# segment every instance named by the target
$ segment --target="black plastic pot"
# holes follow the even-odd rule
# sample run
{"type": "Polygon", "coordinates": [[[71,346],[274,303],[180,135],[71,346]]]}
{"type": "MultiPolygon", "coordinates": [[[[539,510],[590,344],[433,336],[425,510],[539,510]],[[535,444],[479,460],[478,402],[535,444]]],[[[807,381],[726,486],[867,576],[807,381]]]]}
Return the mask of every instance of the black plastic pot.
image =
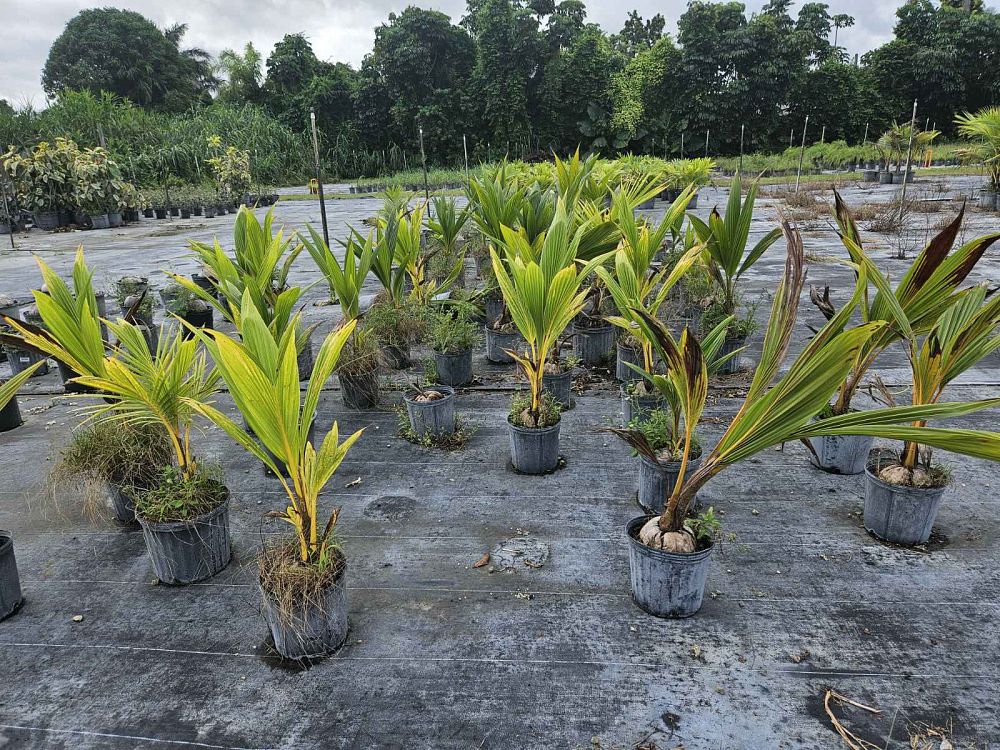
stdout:
{"type": "Polygon", "coordinates": [[[484,303],[484,307],[486,322],[489,325],[495,324],[498,318],[503,314],[504,308],[504,302],[502,298],[500,299],[486,299],[484,303]]]}
{"type": "Polygon", "coordinates": [[[918,488],[890,484],[878,478],[870,465],[865,468],[865,490],[864,525],[867,530],[884,540],[903,545],[918,545],[926,543],[929,539],[942,497],[946,487],[918,488]]]}
{"type": "Polygon", "coordinates": [[[205,206],[204,209],[204,218],[214,218],[217,214],[217,209],[213,206],[205,206]]]}
{"type": "Polygon", "coordinates": [[[285,659],[301,659],[321,656],[335,651],[345,640],[348,632],[347,601],[345,581],[345,574],[341,573],[335,582],[324,591],[321,601],[303,601],[291,612],[281,611],[272,596],[261,586],[262,611],[271,633],[276,651],[285,659]]]}
{"type": "Polygon", "coordinates": [[[509,438],[511,461],[514,468],[521,473],[536,475],[552,471],[558,464],[560,423],[545,428],[527,428],[516,426],[508,418],[509,438]]]}
{"type": "Polygon", "coordinates": [[[13,540],[11,532],[0,530],[0,620],[7,618],[18,610],[23,602],[23,596],[21,588],[14,550],[13,540]]]}
{"type": "Polygon", "coordinates": [[[486,353],[488,361],[499,364],[510,364],[515,361],[505,350],[518,350],[524,341],[519,332],[499,332],[486,327],[486,353]]]}
{"type": "Polygon", "coordinates": [[[397,370],[406,369],[410,364],[410,349],[408,345],[402,345],[386,344],[382,346],[382,351],[385,362],[390,369],[397,370]]]}
{"type": "MultiPolygon", "coordinates": [[[[726,337],[719,350],[718,356],[722,357],[746,346],[746,338],[735,338],[726,337]]],[[[741,356],[737,354],[724,363],[717,372],[724,375],[734,374],[740,371],[740,364],[741,356]]]]}
{"type": "Polygon", "coordinates": [[[12,375],[15,375],[30,367],[39,361],[46,361],[31,377],[36,377],[44,375],[50,371],[46,356],[30,351],[4,346],[3,348],[6,353],[11,367],[12,375]]]}
{"type": "Polygon", "coordinates": [[[891,172],[887,171],[883,171],[879,173],[879,184],[893,184],[893,176],[891,172]]]}
{"type": "Polygon", "coordinates": [[[870,436],[820,436],[808,438],[816,456],[809,455],[812,464],[823,470],[833,474],[854,475],[864,472],[874,443],[874,438],[870,436]]]}
{"type": "Polygon", "coordinates": [[[163,219],[167,218],[168,210],[164,208],[154,208],[155,219],[163,219]]]}
{"type": "Polygon", "coordinates": [[[171,207],[169,210],[170,215],[173,217],[178,217],[180,214],[180,209],[177,207],[171,207]]]}
{"type": "Polygon", "coordinates": [[[616,378],[620,381],[625,382],[629,382],[642,379],[642,376],[627,365],[626,363],[630,363],[640,367],[644,364],[643,353],[641,349],[635,349],[631,347],[625,346],[620,343],[617,345],[616,378]]]}
{"type": "Polygon", "coordinates": [[[58,229],[60,225],[59,212],[51,211],[53,212],[40,212],[34,214],[34,225],[40,229],[48,231],[58,229]]]}
{"type": "Polygon", "coordinates": [[[109,227],[114,228],[122,226],[124,222],[123,213],[115,211],[116,212],[109,212],[107,213],[109,227]]]}
{"type": "MultiPolygon", "coordinates": [[[[637,503],[647,512],[658,515],[663,512],[666,498],[671,494],[680,472],[681,462],[677,461],[663,461],[655,463],[640,455],[640,465],[637,495],[637,503]]],[[[694,458],[690,458],[685,471],[685,477],[697,470],[701,463],[701,456],[694,458]]]]}
{"type": "Polygon", "coordinates": [[[108,507],[115,521],[121,524],[132,524],[136,523],[135,502],[131,492],[112,482],[107,482],[108,498],[108,507]]]}
{"type": "Polygon", "coordinates": [[[0,432],[4,432],[12,430],[20,426],[23,422],[19,409],[16,394],[0,411],[0,432]]]}
{"type": "Polygon", "coordinates": [[[379,379],[377,370],[368,373],[358,374],[339,374],[342,396],[345,406],[358,410],[366,410],[375,408],[379,401],[379,379]]]}
{"type": "Polygon", "coordinates": [[[193,216],[201,217],[203,214],[203,208],[201,205],[192,207],[191,212],[193,216]]]}
{"type": "Polygon", "coordinates": [[[142,213],[145,218],[153,218],[156,214],[153,208],[147,208],[143,209],[142,213]]]}
{"type": "Polygon", "coordinates": [[[582,364],[586,366],[602,365],[610,359],[612,351],[615,345],[615,327],[609,324],[590,328],[580,328],[575,326],[571,329],[574,336],[574,349],[582,364]]]}
{"type": "Polygon", "coordinates": [[[654,616],[668,618],[685,618],[694,615],[701,607],[708,574],[710,556],[715,545],[694,553],[676,553],[653,549],[642,543],[638,538],[639,531],[652,516],[643,516],[630,521],[625,528],[628,541],[631,582],[633,601],[644,611],[654,616]]]}
{"type": "Polygon", "coordinates": [[[95,230],[103,229],[107,229],[111,226],[108,214],[104,213],[105,214],[90,214],[88,218],[91,228],[95,230]]]}
{"type": "Polygon", "coordinates": [[[156,575],[162,583],[182,585],[193,583],[211,577],[226,567],[231,557],[231,544],[229,530],[229,503],[228,498],[212,511],[189,521],[158,523],[139,518],[147,548],[156,575]]]}
{"type": "Polygon", "coordinates": [[[207,277],[198,273],[192,273],[190,277],[193,283],[203,290],[211,294],[214,293],[214,287],[211,280],[207,277]]]}
{"type": "Polygon", "coordinates": [[[311,337],[304,343],[301,350],[297,354],[297,366],[300,381],[305,381],[310,380],[314,364],[314,358],[311,337]]]}
{"type": "Polygon", "coordinates": [[[180,211],[180,218],[185,219],[191,219],[191,212],[189,208],[181,208],[180,211]]]}
{"type": "Polygon", "coordinates": [[[436,438],[454,433],[456,424],[454,389],[447,385],[433,385],[423,390],[437,390],[444,394],[443,398],[432,401],[418,402],[413,399],[418,395],[415,391],[404,394],[404,401],[412,430],[419,439],[429,435],[436,438]]]}
{"type": "Polygon", "coordinates": [[[446,385],[455,386],[465,385],[473,380],[472,350],[471,349],[455,354],[434,352],[435,363],[439,382],[446,385]]]}
{"type": "MultiPolygon", "coordinates": [[[[195,328],[212,328],[214,323],[213,316],[213,308],[207,305],[207,309],[200,311],[195,311],[189,310],[182,316],[184,321],[195,328]]],[[[186,340],[194,337],[194,333],[185,327],[182,337],[186,340]]]]}
{"type": "Polygon", "coordinates": [[[565,372],[557,373],[543,373],[543,390],[549,393],[554,401],[560,406],[563,411],[571,409],[574,405],[574,401],[571,388],[572,386],[572,370],[566,370],[565,372]]]}
{"type": "Polygon", "coordinates": [[[623,385],[620,390],[622,401],[623,425],[627,426],[631,421],[644,419],[654,410],[662,408],[663,404],[662,397],[657,394],[637,395],[627,393],[623,385]]]}

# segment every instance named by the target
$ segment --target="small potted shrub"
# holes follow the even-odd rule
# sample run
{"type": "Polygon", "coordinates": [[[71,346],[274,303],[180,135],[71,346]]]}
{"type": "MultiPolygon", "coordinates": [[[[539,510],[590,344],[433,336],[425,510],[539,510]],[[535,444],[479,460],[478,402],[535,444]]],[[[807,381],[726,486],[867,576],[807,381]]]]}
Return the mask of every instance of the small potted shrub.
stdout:
{"type": "Polygon", "coordinates": [[[385,294],[381,296],[364,314],[364,325],[376,338],[381,346],[382,353],[388,367],[392,369],[406,369],[410,364],[410,348],[423,337],[427,327],[426,320],[426,308],[407,300],[399,304],[392,302],[385,294]]]}
{"type": "Polygon", "coordinates": [[[97,417],[113,414],[114,419],[137,424],[158,423],[166,432],[173,451],[173,463],[162,470],[150,488],[134,492],[135,510],[155,574],[160,581],[170,584],[190,584],[215,575],[227,565],[232,554],[229,530],[229,493],[218,467],[200,463],[191,451],[190,436],[198,408],[215,393],[218,375],[207,367],[205,355],[196,339],[185,339],[179,329],[173,332],[154,357],[139,327],[125,321],[109,324],[120,348],[114,357],[108,358],[104,377],[80,376],[81,384],[111,397],[105,404],[88,407],[97,417]]]}
{"type": "Polygon", "coordinates": [[[605,364],[610,358],[615,346],[616,338],[614,326],[607,322],[606,317],[613,314],[615,310],[612,298],[607,294],[605,285],[599,280],[593,283],[587,293],[584,308],[572,320],[572,334],[574,338],[574,351],[583,366],[597,366],[605,364]]]}
{"type": "Polygon", "coordinates": [[[727,321],[724,329],[725,333],[719,352],[719,357],[726,357],[725,362],[716,370],[720,374],[728,375],[740,372],[740,355],[746,348],[746,342],[760,329],[755,317],[758,304],[752,303],[743,308],[742,303],[742,294],[736,293],[737,309],[743,311],[738,315],[726,314],[727,306],[722,299],[716,298],[704,309],[700,319],[701,334],[707,338],[723,321],[727,321]]]}
{"type": "Polygon", "coordinates": [[[337,373],[345,406],[358,410],[374,409],[379,404],[380,351],[375,337],[366,329],[359,327],[354,329],[352,334],[345,344],[336,368],[337,373]]]}
{"type": "Polygon", "coordinates": [[[211,328],[214,322],[213,318],[212,307],[188,288],[178,283],[170,283],[160,293],[164,303],[166,311],[187,323],[183,330],[183,336],[188,337],[193,336],[192,329],[205,328],[211,328]]]}
{"type": "Polygon", "coordinates": [[[530,388],[529,394],[514,396],[508,420],[512,464],[516,470],[530,474],[540,474],[556,469],[559,453],[559,410],[550,396],[544,392],[543,379],[547,363],[563,330],[582,310],[588,292],[580,289],[582,282],[607,256],[601,255],[577,269],[576,257],[581,237],[587,229],[586,223],[574,230],[564,201],[560,199],[550,228],[538,241],[539,249],[532,248],[522,235],[507,232],[503,246],[504,260],[493,249],[492,254],[493,269],[514,322],[528,346],[523,354],[511,350],[507,351],[518,363],[527,378],[530,388]]]}
{"type": "Polygon", "coordinates": [[[445,311],[435,314],[431,322],[429,332],[429,340],[434,353],[438,382],[444,385],[459,386],[471,382],[473,378],[472,348],[478,337],[478,326],[460,312],[445,311]]]}
{"type": "Polygon", "coordinates": [[[135,493],[149,491],[156,483],[163,469],[171,463],[172,449],[167,434],[158,423],[149,424],[122,422],[111,419],[101,419],[75,430],[68,445],[62,450],[59,460],[50,474],[50,480],[56,485],[62,485],[68,480],[76,480],[80,485],[86,506],[96,510],[103,502],[116,522],[123,524],[135,524],[135,493]]]}
{"type": "MultiPolygon", "coordinates": [[[[651,514],[663,513],[665,499],[670,495],[677,482],[682,469],[684,439],[678,412],[655,409],[642,420],[631,424],[625,429],[609,429],[631,445],[640,462],[637,496],[638,505],[651,514]]],[[[685,475],[696,471],[701,461],[702,450],[699,439],[694,434],[686,464],[683,468],[685,475]]]]}
{"type": "Polygon", "coordinates": [[[353,320],[328,335],[319,350],[304,398],[298,387],[298,372],[292,379],[297,385],[291,389],[282,373],[297,370],[294,325],[276,342],[252,304],[244,307],[244,328],[253,335],[244,335],[242,343],[215,331],[198,334],[207,346],[241,413],[253,432],[253,437],[228,417],[202,401],[197,408],[250,453],[279,475],[284,467],[291,480],[279,479],[287,497],[287,508],[268,514],[292,525],[295,535],[266,543],[259,554],[258,573],[264,613],[277,651],[283,658],[298,659],[323,655],[341,646],[347,634],[346,559],[334,536],[340,508],[334,509],[325,524],[320,517],[319,496],[361,433],[361,429],[340,442],[337,422],[318,445],[307,437],[314,422],[320,395],[357,323],[353,320]],[[259,404],[270,404],[271,408],[262,410],[259,404]]]}

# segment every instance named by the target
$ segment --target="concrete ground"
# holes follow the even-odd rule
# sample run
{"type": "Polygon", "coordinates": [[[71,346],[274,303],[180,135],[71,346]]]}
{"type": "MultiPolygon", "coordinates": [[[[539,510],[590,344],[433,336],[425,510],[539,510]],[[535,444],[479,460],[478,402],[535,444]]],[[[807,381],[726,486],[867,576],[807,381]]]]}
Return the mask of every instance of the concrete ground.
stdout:
{"type": "MultiPolygon", "coordinates": [[[[85,516],[74,492],[45,496],[45,475],[78,418],[53,374],[32,380],[19,399],[27,424],[0,436],[0,527],[12,529],[27,603],[0,627],[0,748],[556,748],[737,749],[846,747],[822,707],[827,688],[881,712],[834,706],[843,725],[880,748],[942,748],[941,742],[911,745],[911,738],[942,729],[955,747],[994,748],[1000,741],[997,628],[1000,624],[1000,522],[993,511],[997,467],[984,462],[942,455],[955,472],[928,548],[907,551],[879,543],[862,528],[863,479],[828,475],[810,467],[800,444],[766,452],[714,478],[701,496],[723,516],[728,539],[713,555],[704,608],[690,621],[663,621],[646,615],[630,602],[624,525],[640,513],[634,501],[638,466],[625,447],[598,429],[621,418],[617,386],[600,370],[577,379],[577,407],[563,416],[561,449],[567,465],[546,477],[519,476],[508,467],[505,419],[510,389],[518,382],[512,368],[487,364],[481,346],[474,360],[480,385],[460,391],[458,409],[474,433],[464,449],[447,453],[412,445],[396,436],[398,391],[387,388],[379,411],[345,410],[334,381],[322,400],[319,427],[367,428],[321,499],[326,508],[342,505],[340,535],[347,557],[351,633],[340,652],[306,669],[279,663],[267,650],[255,581],[254,556],[263,535],[285,532],[260,516],[283,502],[279,487],[219,431],[205,428],[195,442],[202,457],[222,461],[232,495],[233,563],[214,579],[182,589],[155,584],[140,533],[85,516]],[[473,567],[489,551],[490,564],[473,567]]],[[[198,270],[186,256],[185,237],[231,241],[227,219],[149,222],[121,230],[17,237],[20,251],[0,253],[0,291],[23,298],[37,279],[29,249],[65,271],[81,241],[103,284],[125,273],[198,270]]],[[[825,217],[802,221],[812,284],[830,283],[839,302],[849,294],[850,274],[824,256],[844,256],[825,217]]],[[[702,427],[706,444],[717,438],[737,408],[746,376],[716,382],[702,427]]],[[[1000,361],[995,356],[969,373],[948,394],[956,399],[996,396],[1000,361]]],[[[374,212],[377,202],[364,198],[330,202],[331,235],[374,212]]],[[[781,241],[745,280],[751,296],[772,287],[782,265],[781,241]]],[[[292,229],[319,220],[316,203],[280,202],[276,218],[292,229]]],[[[889,260],[895,239],[866,233],[874,257],[897,278],[906,262],[889,260]]],[[[905,357],[892,351],[878,369],[889,384],[906,384],[905,357]]],[[[782,201],[774,195],[761,199],[754,234],[771,228],[782,201]]],[[[893,187],[845,190],[851,204],[891,199],[893,187]]],[[[974,182],[957,178],[938,189],[928,181],[916,185],[942,197],[970,191],[974,182]]],[[[968,237],[1000,227],[996,214],[972,213],[968,237]]],[[[1000,246],[992,248],[976,279],[999,281],[1000,246]]],[[[804,299],[796,347],[821,318],[804,299]]],[[[305,286],[317,280],[310,259],[302,256],[291,281],[305,286]]],[[[330,328],[338,309],[307,304],[306,315],[330,328]]],[[[945,214],[911,216],[909,242],[945,214]]],[[[980,414],[962,424],[995,430],[995,414],[980,414]]],[[[725,199],[723,191],[705,190],[699,214],[725,199]]],[[[326,295],[322,283],[308,291],[308,304],[326,295]]]]}

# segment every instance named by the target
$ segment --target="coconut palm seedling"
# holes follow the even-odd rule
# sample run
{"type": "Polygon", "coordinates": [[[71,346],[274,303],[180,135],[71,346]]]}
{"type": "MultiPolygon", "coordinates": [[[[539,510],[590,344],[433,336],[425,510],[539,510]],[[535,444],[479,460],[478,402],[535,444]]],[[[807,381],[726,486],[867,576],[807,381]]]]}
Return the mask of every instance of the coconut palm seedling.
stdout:
{"type": "MultiPolygon", "coordinates": [[[[894,436],[906,440],[897,460],[876,459],[866,473],[865,527],[881,537],[901,544],[922,544],[928,540],[936,515],[939,501],[950,480],[949,472],[932,462],[933,451],[926,444],[926,436],[939,430],[927,426],[927,420],[917,419],[910,427],[893,429],[894,436]]],[[[1000,296],[989,297],[985,284],[968,290],[943,311],[925,336],[910,335],[905,343],[912,373],[911,404],[916,407],[935,404],[941,400],[948,385],[963,373],[1000,348],[1000,296]]],[[[885,403],[895,406],[895,396],[877,379],[877,389],[885,403]]]]}
{"type": "Polygon", "coordinates": [[[440,254],[446,259],[457,258],[460,263],[465,258],[460,256],[459,240],[462,232],[470,218],[472,212],[470,207],[458,209],[454,198],[436,197],[431,201],[432,211],[427,218],[427,226],[432,236],[440,246],[440,254]]]}
{"type": "Polygon", "coordinates": [[[105,348],[93,285],[93,273],[86,265],[82,248],[77,251],[72,272],[73,290],[40,258],[36,258],[42,277],[45,291],[33,290],[38,312],[43,324],[39,326],[27,322],[4,317],[4,321],[17,332],[18,336],[2,333],[0,340],[11,345],[29,349],[54,358],[58,361],[70,390],[72,390],[71,379],[80,374],[99,376],[105,373],[105,348]]]}
{"type": "Polygon", "coordinates": [[[652,268],[654,257],[661,249],[678,220],[683,220],[684,212],[694,190],[688,187],[673,203],[658,226],[653,226],[636,218],[626,198],[621,194],[616,195],[613,203],[616,225],[623,238],[614,257],[614,273],[603,266],[596,267],[595,271],[614,301],[618,314],[607,317],[608,321],[639,340],[643,357],[643,369],[653,372],[653,343],[645,338],[639,325],[636,310],[641,310],[652,316],[656,317],[669,292],[701,255],[702,246],[697,246],[688,251],[672,268],[665,266],[657,270],[652,268]]]}
{"type": "Polygon", "coordinates": [[[139,328],[127,321],[107,323],[118,342],[113,356],[106,357],[103,376],[81,375],[77,380],[83,385],[112,397],[85,409],[96,419],[109,419],[136,426],[158,424],[166,433],[172,456],[171,464],[162,470],[151,487],[134,493],[136,517],[140,522],[157,577],[167,583],[191,583],[209,577],[225,567],[230,558],[228,522],[228,492],[215,468],[198,461],[192,448],[191,436],[199,405],[209,400],[216,391],[219,375],[207,365],[205,354],[196,338],[185,338],[180,326],[169,335],[161,337],[154,354],[139,328]]]}
{"type": "MultiPolygon", "coordinates": [[[[862,238],[849,209],[839,194],[835,192],[835,214],[842,242],[848,252],[852,263],[866,266],[866,276],[877,289],[874,297],[865,294],[859,303],[862,322],[881,321],[886,323],[864,346],[858,361],[838,389],[837,397],[828,410],[835,415],[847,414],[851,409],[852,400],[859,386],[878,357],[891,345],[911,335],[925,333],[934,325],[944,311],[959,299],[969,294],[971,290],[960,288],[986,252],[1000,237],[1000,231],[975,238],[955,249],[955,245],[964,217],[964,207],[950,224],[930,240],[901,278],[895,289],[891,288],[889,280],[868,258],[862,244],[862,238]]],[[[827,296],[814,289],[810,297],[828,319],[836,314],[827,296]]]]}
{"type": "Polygon", "coordinates": [[[586,229],[586,224],[571,232],[571,220],[565,202],[560,199],[552,224],[541,240],[537,250],[516,230],[504,226],[503,261],[495,248],[491,253],[493,270],[514,323],[528,347],[525,351],[506,350],[519,365],[529,381],[530,397],[525,405],[517,399],[510,417],[512,456],[515,467],[528,473],[539,473],[553,469],[558,459],[558,412],[543,395],[543,376],[559,336],[582,309],[587,291],[581,289],[582,283],[606,257],[602,255],[578,268],[576,260],[580,240],[586,229]],[[529,455],[521,444],[524,431],[548,429],[551,436],[542,451],[529,455]]]}
{"type": "Polygon", "coordinates": [[[271,514],[293,526],[294,538],[266,545],[260,554],[259,577],[267,617],[278,651],[285,657],[297,658],[325,653],[339,646],[347,633],[344,554],[335,536],[340,509],[336,507],[323,522],[319,496],[363,430],[359,430],[341,442],[337,422],[318,444],[310,439],[320,395],[357,323],[353,319],[329,334],[319,349],[304,397],[300,392],[295,349],[295,326],[290,326],[278,340],[246,298],[243,311],[244,328],[241,342],[215,331],[199,332],[250,431],[208,403],[200,401],[194,407],[221,428],[246,451],[269,467],[278,477],[288,501],[286,508],[271,514]]]}
{"type": "Polygon", "coordinates": [[[322,237],[310,224],[307,228],[311,237],[300,237],[302,243],[329,284],[331,299],[336,299],[341,307],[342,321],[346,322],[356,319],[360,314],[360,304],[361,290],[372,268],[374,251],[371,235],[363,238],[359,235],[349,236],[346,242],[343,264],[339,262],[322,237]]]}
{"type": "MultiPolygon", "coordinates": [[[[866,341],[888,324],[877,320],[847,329],[847,322],[868,289],[866,266],[857,265],[858,281],[851,302],[836,313],[810,341],[782,375],[778,376],[790,342],[805,274],[801,238],[786,222],[783,226],[788,248],[784,274],[776,289],[759,365],[743,403],[716,446],[704,456],[698,469],[687,473],[697,426],[708,394],[708,367],[698,342],[686,329],[677,341],[659,320],[639,314],[666,366],[666,376],[659,382],[681,414],[682,449],[680,471],[661,514],[634,519],[629,525],[631,565],[655,567],[663,576],[684,567],[698,572],[685,579],[703,591],[707,559],[713,541],[698,532],[705,524],[689,523],[690,504],[698,491],[719,472],[770,447],[791,440],[827,434],[867,434],[885,437],[908,436],[913,429],[898,423],[934,417],[959,416],[999,404],[1000,398],[967,403],[942,403],[872,410],[833,417],[817,422],[812,418],[822,410],[859,356],[866,341]]],[[[932,430],[925,428],[926,444],[980,457],[1000,460],[1000,434],[963,430],[932,430]]],[[[634,590],[635,599],[646,611],[665,616],[691,615],[700,607],[701,590],[672,590],[680,598],[663,602],[660,591],[634,590]]],[[[649,447],[638,441],[629,442],[643,454],[649,447]]]]}
{"type": "MultiPolygon", "coordinates": [[[[689,218],[699,240],[705,247],[705,262],[718,289],[719,318],[737,316],[740,297],[738,286],[740,279],[781,236],[779,228],[770,231],[748,250],[750,229],[758,187],[756,181],[749,187],[745,200],[741,195],[741,179],[739,173],[732,180],[725,216],[721,216],[716,208],[712,210],[707,223],[692,214],[689,218]]],[[[741,345],[752,328],[753,322],[752,315],[732,323],[728,339],[737,346],[741,345]]]]}

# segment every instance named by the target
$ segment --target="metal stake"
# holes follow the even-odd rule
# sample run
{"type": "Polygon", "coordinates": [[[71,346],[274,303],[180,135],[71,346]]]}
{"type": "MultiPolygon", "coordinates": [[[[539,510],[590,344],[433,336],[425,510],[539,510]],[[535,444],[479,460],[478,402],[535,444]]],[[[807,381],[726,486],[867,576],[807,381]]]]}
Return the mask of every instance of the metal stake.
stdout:
{"type": "Polygon", "coordinates": [[[425,192],[425,199],[429,204],[429,192],[428,179],[424,146],[422,125],[419,128],[419,137],[421,152],[421,156],[423,172],[425,192]]]}
{"type": "Polygon", "coordinates": [[[315,111],[311,111],[310,114],[315,170],[318,183],[318,192],[320,204],[321,216],[324,241],[329,250],[330,245],[328,231],[327,216],[325,208],[325,201],[322,172],[319,151],[315,111]]]}
{"type": "Polygon", "coordinates": [[[805,121],[802,138],[800,153],[800,157],[797,174],[795,192],[797,194],[799,190],[800,181],[804,158],[804,154],[807,128],[808,128],[809,117],[807,114],[805,121]]]}
{"type": "Polygon", "coordinates": [[[745,124],[741,124],[741,129],[740,153],[739,166],[739,171],[741,175],[742,173],[744,149],[745,124]]]}
{"type": "Polygon", "coordinates": [[[900,201],[900,225],[901,229],[905,207],[905,202],[908,178],[910,170],[913,144],[915,132],[915,125],[918,103],[915,99],[911,121],[911,125],[907,156],[903,178],[900,201]]]}

